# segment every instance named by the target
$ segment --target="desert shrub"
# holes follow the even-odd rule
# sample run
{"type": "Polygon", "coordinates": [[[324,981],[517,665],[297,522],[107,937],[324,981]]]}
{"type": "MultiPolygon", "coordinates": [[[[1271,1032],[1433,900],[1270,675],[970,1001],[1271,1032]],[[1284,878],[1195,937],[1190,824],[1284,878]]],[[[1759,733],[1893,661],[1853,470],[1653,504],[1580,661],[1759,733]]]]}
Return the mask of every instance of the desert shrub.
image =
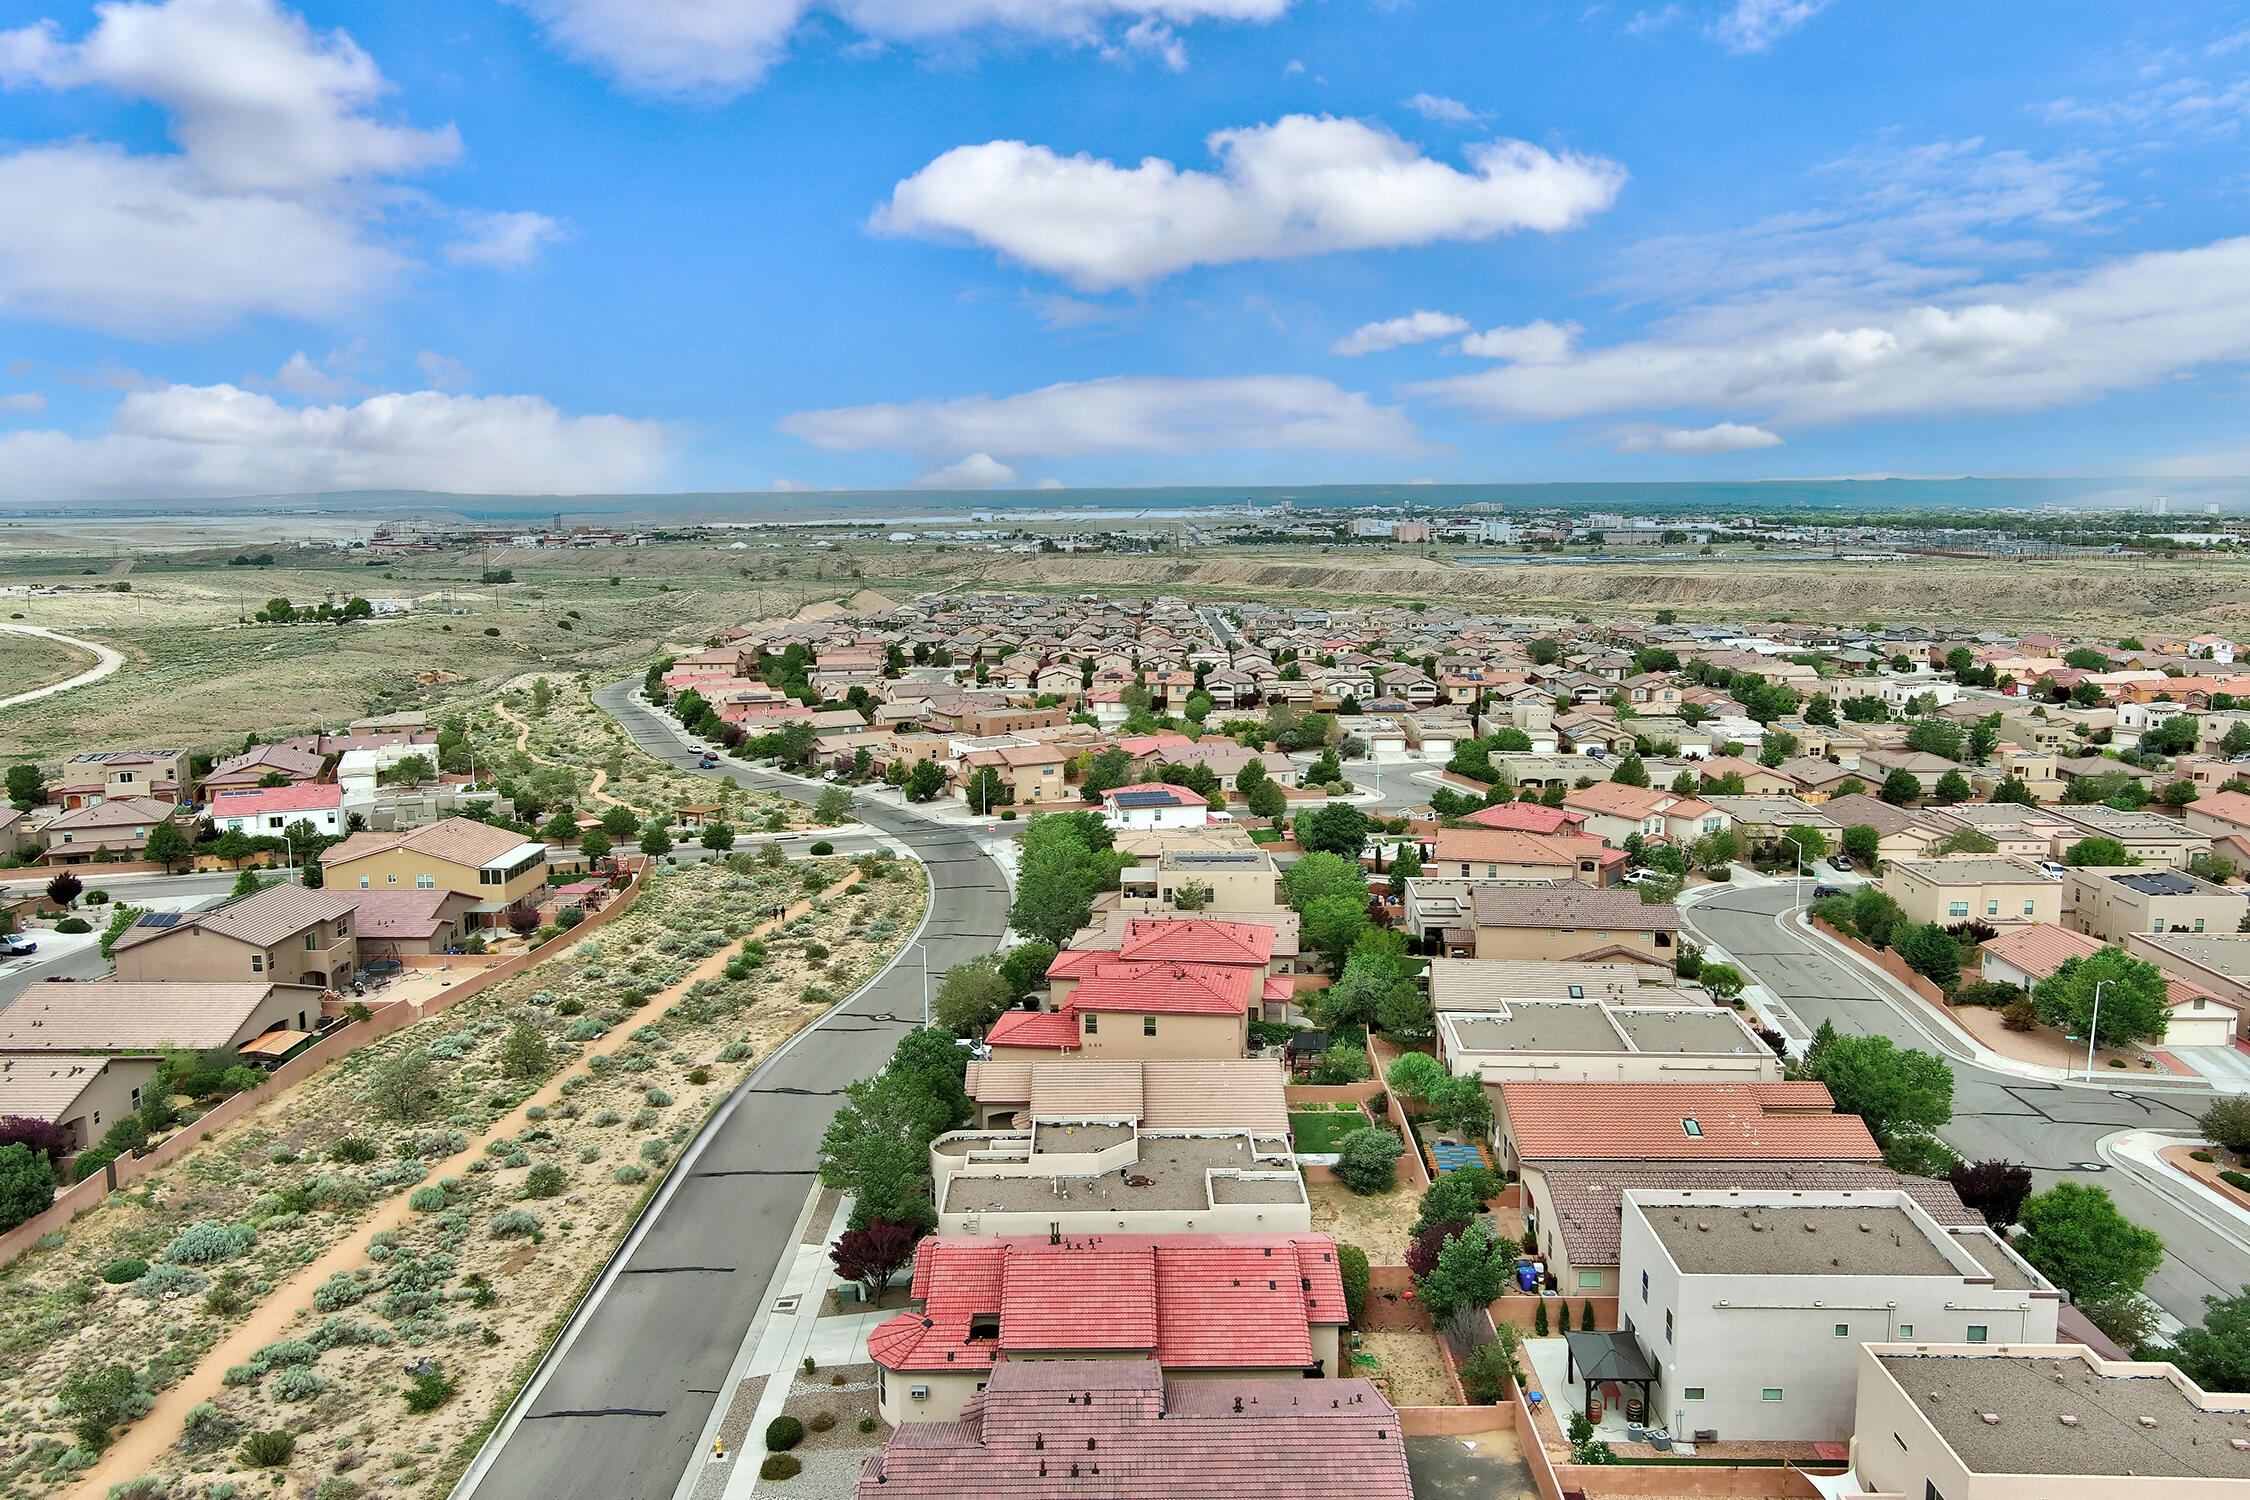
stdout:
{"type": "Polygon", "coordinates": [[[1396,1165],[1405,1148],[1402,1138],[1393,1131],[1362,1126],[1346,1133],[1338,1144],[1338,1159],[1334,1169],[1338,1178],[1356,1194],[1369,1194],[1387,1191],[1395,1181],[1396,1165]]]}
{"type": "Polygon", "coordinates": [[[136,1281],[148,1271],[148,1263],[137,1259],[123,1259],[111,1263],[102,1271],[102,1281],[112,1285],[122,1285],[136,1281]]]}
{"type": "Polygon", "coordinates": [[[661,1088],[649,1088],[644,1095],[644,1099],[649,1106],[657,1108],[667,1107],[674,1103],[673,1096],[661,1088]]]}
{"type": "Polygon", "coordinates": [[[336,1272],[314,1291],[312,1299],[315,1309],[322,1312],[334,1312],[362,1301],[368,1293],[363,1284],[347,1272],[336,1272]]]}
{"type": "Polygon", "coordinates": [[[253,1363],[243,1363],[228,1367],[223,1376],[223,1384],[229,1387],[254,1386],[265,1373],[253,1363]]]}
{"type": "Polygon", "coordinates": [[[643,1159],[653,1163],[660,1163],[666,1158],[668,1151],[666,1144],[660,1140],[651,1139],[642,1142],[638,1152],[643,1159]]]}
{"type": "Polygon", "coordinates": [[[793,1449],[803,1440],[805,1429],[803,1423],[797,1418],[785,1415],[773,1419],[765,1429],[764,1440],[767,1451],[777,1453],[793,1449]]]}
{"type": "Polygon", "coordinates": [[[324,1352],[330,1348],[362,1345],[388,1346],[394,1340],[390,1331],[340,1315],[335,1315],[324,1319],[308,1337],[306,1341],[311,1347],[324,1352]]]}
{"type": "Polygon", "coordinates": [[[738,1040],[727,1044],[718,1051],[717,1060],[722,1063],[732,1063],[747,1060],[753,1055],[754,1050],[750,1043],[738,1040]]]}
{"type": "Polygon", "coordinates": [[[836,1418],[832,1412],[824,1410],[816,1413],[807,1423],[807,1430],[813,1432],[826,1432],[834,1429],[836,1418]]]}
{"type": "Polygon", "coordinates": [[[202,1276],[184,1266],[167,1263],[151,1265],[147,1272],[133,1284],[128,1294],[152,1301],[161,1300],[168,1295],[182,1296],[201,1291],[206,1283],[202,1276]]]}
{"type": "Polygon", "coordinates": [[[282,1340],[263,1346],[253,1354],[251,1364],[262,1371],[290,1365],[308,1364],[317,1358],[318,1351],[308,1342],[300,1340],[282,1340]]]}
{"type": "Polygon", "coordinates": [[[416,1413],[424,1413],[437,1409],[453,1397],[457,1389],[457,1382],[429,1370],[416,1375],[404,1398],[408,1411],[416,1413]]]}
{"type": "Polygon", "coordinates": [[[690,1084],[701,1085],[709,1083],[711,1076],[710,1071],[706,1068],[700,1066],[690,1069],[685,1078],[690,1084]]]}
{"type": "Polygon", "coordinates": [[[581,1149],[578,1159],[582,1163],[590,1163],[598,1159],[601,1154],[601,1147],[589,1144],[581,1149]]]}
{"type": "Polygon", "coordinates": [[[541,1223],[535,1214],[519,1209],[508,1209],[494,1215],[490,1222],[489,1229],[491,1236],[496,1239],[505,1239],[530,1236],[540,1231],[541,1223]]]}
{"type": "Polygon", "coordinates": [[[293,1365],[283,1369],[273,1377],[266,1390],[277,1400],[285,1402],[308,1400],[323,1393],[327,1388],[328,1382],[308,1366],[293,1365]]]}
{"type": "Polygon", "coordinates": [[[244,1466],[255,1468],[277,1467],[288,1462],[293,1453],[295,1440],[290,1433],[283,1431],[260,1431],[251,1433],[244,1441],[240,1451],[244,1466]]]}
{"type": "Polygon", "coordinates": [[[348,1136],[339,1139],[332,1144],[328,1153],[330,1160],[345,1164],[362,1165],[375,1161],[381,1152],[373,1142],[361,1137],[348,1136]]]}
{"type": "Polygon", "coordinates": [[[636,1184],[646,1181],[648,1174],[644,1168],[636,1165],[627,1164],[617,1167],[612,1174],[612,1181],[622,1184],[636,1184]]]}
{"type": "Polygon", "coordinates": [[[91,927],[84,919],[76,917],[67,917],[57,923],[55,929],[57,933],[75,935],[91,932],[91,927]]]}
{"type": "Polygon", "coordinates": [[[365,1206],[372,1197],[371,1189],[360,1179],[342,1174],[323,1173],[316,1176],[308,1189],[309,1206],[336,1212],[348,1212],[365,1206]]]}
{"type": "Polygon", "coordinates": [[[2005,1029],[2015,1032],[2031,1032],[2038,1023],[2038,1012],[2027,998],[2008,1003],[2001,1011],[2002,1023],[2005,1029]]]}
{"type": "Polygon", "coordinates": [[[785,1453],[770,1453],[763,1461],[759,1471],[761,1479],[779,1481],[794,1477],[802,1471],[802,1464],[794,1455],[785,1453]]]}
{"type": "Polygon", "coordinates": [[[359,1484],[341,1474],[333,1474],[323,1479],[312,1494],[312,1500],[357,1500],[362,1492],[359,1484]]]}
{"type": "Polygon", "coordinates": [[[209,1265],[231,1260],[242,1254],[254,1237],[254,1232],[245,1226],[221,1224],[207,1221],[190,1226],[171,1241],[160,1254],[159,1260],[176,1265],[209,1265]]]}
{"type": "Polygon", "coordinates": [[[442,1211],[447,1205],[447,1195],[442,1188],[433,1185],[418,1188],[409,1196],[409,1207],[416,1212],[431,1213],[442,1211]]]}
{"type": "Polygon", "coordinates": [[[523,1195],[528,1198],[552,1198],[560,1195],[568,1183],[562,1168],[552,1163],[542,1163],[533,1167],[527,1175],[522,1188],[523,1195]]]}
{"type": "MultiPolygon", "coordinates": [[[[585,1042],[597,1039],[603,1035],[607,1028],[598,1021],[591,1018],[582,1017],[572,1022],[564,1033],[564,1040],[571,1042],[585,1042]]],[[[596,1071],[603,1071],[597,1067],[596,1071]]]]}
{"type": "Polygon", "coordinates": [[[591,1117],[589,1123],[597,1127],[607,1127],[619,1124],[623,1118],[617,1111],[604,1108],[591,1117]]]}
{"type": "Polygon", "coordinates": [[[193,1405],[183,1418],[183,1435],[178,1441],[181,1447],[191,1453],[207,1453],[228,1446],[240,1431],[240,1425],[224,1417],[214,1402],[205,1401],[193,1405]]]}
{"type": "Polygon", "coordinates": [[[863,1416],[858,1422],[858,1430],[864,1434],[871,1434],[877,1429],[877,1420],[872,1416],[863,1416]]]}

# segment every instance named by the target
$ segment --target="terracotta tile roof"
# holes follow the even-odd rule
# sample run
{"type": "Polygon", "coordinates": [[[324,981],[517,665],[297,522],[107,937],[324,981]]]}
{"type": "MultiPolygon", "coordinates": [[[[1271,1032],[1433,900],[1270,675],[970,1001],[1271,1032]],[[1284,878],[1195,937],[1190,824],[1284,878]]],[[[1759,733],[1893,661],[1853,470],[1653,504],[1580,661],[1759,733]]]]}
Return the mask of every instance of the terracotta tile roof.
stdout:
{"type": "Polygon", "coordinates": [[[1579,855],[1573,847],[1557,839],[1510,829],[1456,827],[1437,830],[1433,840],[1433,861],[1478,862],[1556,867],[1566,874],[1576,871],[1579,855]]]}
{"type": "Polygon", "coordinates": [[[1144,1074],[1141,1062],[1077,1059],[1066,1062],[1029,1065],[1027,1108],[1034,1119],[1077,1120],[1117,1118],[1139,1121],[1144,1113],[1144,1074]]]}
{"type": "Polygon", "coordinates": [[[2097,938],[2052,924],[2040,923],[2010,931],[1979,945],[1983,951],[2036,979],[2047,978],[2069,958],[2090,956],[2106,946],[2097,938]]]}
{"type": "Polygon", "coordinates": [[[1963,1205],[1949,1181],[1903,1176],[1877,1164],[1854,1162],[1751,1162],[1647,1165],[1593,1161],[1541,1161],[1537,1168],[1572,1266],[1604,1266],[1618,1263],[1622,1192],[1631,1188],[1710,1188],[1797,1191],[1907,1191],[1941,1225],[1978,1225],[1985,1221],[1963,1205]]]}
{"type": "Polygon", "coordinates": [[[1564,799],[1565,807],[1591,812],[1638,819],[1658,815],[1677,799],[1672,793],[1610,781],[1569,792],[1564,799]]]}
{"type": "Polygon", "coordinates": [[[1148,1352],[1175,1369],[1299,1369],[1312,1364],[1311,1326],[1343,1324],[1346,1317],[1334,1239],[1323,1233],[1295,1235],[1124,1235],[1083,1238],[961,1237],[925,1239],[918,1249],[911,1295],[925,1307],[887,1320],[868,1335],[870,1358],[895,1372],[985,1368],[1001,1356],[1091,1350],[1148,1352]],[[969,1337],[973,1320],[998,1315],[999,1337],[969,1337]]]}
{"type": "Polygon", "coordinates": [[[1263,975],[1246,968],[1187,963],[1139,963],[1114,959],[1083,979],[1064,1001],[1062,1014],[1085,1010],[1158,1014],[1245,1015],[1251,995],[1261,987],[1263,975]]]}
{"type": "Polygon", "coordinates": [[[1538,834],[1553,834],[1568,828],[1582,828],[1587,814],[1562,808],[1549,808],[1537,803],[1509,802],[1482,809],[1467,816],[1466,821],[1483,827],[1538,834]]]}
{"type": "Polygon", "coordinates": [[[284,881],[205,912],[194,913],[160,926],[135,925],[120,936],[112,948],[136,947],[184,931],[203,930],[258,947],[268,947],[294,937],[308,928],[351,915],[355,905],[339,893],[310,889],[284,881]]]}
{"type": "Polygon", "coordinates": [[[213,799],[208,813],[212,818],[247,817],[295,811],[327,810],[340,808],[343,788],[339,785],[311,783],[264,789],[222,792],[213,799]]]}
{"type": "Polygon", "coordinates": [[[1836,1113],[1826,1086],[1816,1082],[1743,1083],[1510,1081],[1500,1084],[1509,1133],[1523,1159],[1572,1158],[1597,1159],[1875,1161],[1882,1155],[1861,1119],[1836,1113]]]}
{"type": "Polygon", "coordinates": [[[1117,956],[1130,960],[1263,966],[1272,959],[1275,929],[1262,924],[1203,919],[1140,919],[1129,920],[1117,956]]]}
{"type": "Polygon", "coordinates": [[[2195,813],[2250,828],[2250,794],[2221,791],[2207,794],[2197,799],[2194,805],[2195,813]]]}
{"type": "Polygon", "coordinates": [[[56,1054],[0,1054],[0,1117],[16,1117],[60,1121],[80,1095],[98,1079],[108,1065],[107,1059],[56,1054]]]}
{"type": "Polygon", "coordinates": [[[1298,1500],[1410,1500],[1412,1489],[1397,1413],[1367,1381],[1211,1379],[1166,1382],[1162,1366],[1146,1361],[1013,1361],[1000,1365],[957,1423],[905,1423],[860,1472],[857,1500],[982,1496],[1019,1500],[1239,1500],[1250,1494],[1298,1500]]]}
{"type": "Polygon", "coordinates": [[[150,798],[129,796],[108,799],[100,803],[69,810],[50,820],[41,831],[48,834],[62,830],[74,831],[147,826],[151,827],[172,817],[176,810],[175,804],[150,798]]]}
{"type": "Polygon", "coordinates": [[[1080,1046],[1077,1015],[1071,1011],[1049,1012],[1011,1011],[1002,1015],[987,1032],[986,1043],[993,1047],[1021,1047],[1073,1050],[1080,1046]]]}
{"type": "Polygon", "coordinates": [[[347,888],[337,891],[354,907],[357,932],[362,940],[424,938],[434,936],[444,924],[443,914],[448,903],[463,900],[457,893],[443,890],[361,891],[347,888]]]}
{"type": "Polygon", "coordinates": [[[1115,806],[1122,795],[1136,794],[1135,799],[1141,806],[1154,805],[1153,794],[1165,794],[1171,806],[1195,806],[1206,805],[1206,799],[1189,789],[1164,783],[1144,782],[1114,788],[1102,793],[1105,804],[1115,806]],[[1143,796],[1153,800],[1142,801],[1143,796]]]}
{"type": "Polygon", "coordinates": [[[1680,920],[1676,907],[1668,904],[1651,905],[1643,903],[1637,891],[1630,888],[1600,888],[1572,883],[1543,886],[1497,886],[1479,883],[1471,894],[1475,926],[1633,932],[1679,930],[1680,920]]]}
{"type": "Polygon", "coordinates": [[[331,869],[357,859],[399,848],[406,848],[448,863],[479,867],[531,842],[513,830],[497,828],[465,818],[452,817],[414,829],[396,832],[364,832],[353,834],[324,853],[323,864],[331,869]]]}

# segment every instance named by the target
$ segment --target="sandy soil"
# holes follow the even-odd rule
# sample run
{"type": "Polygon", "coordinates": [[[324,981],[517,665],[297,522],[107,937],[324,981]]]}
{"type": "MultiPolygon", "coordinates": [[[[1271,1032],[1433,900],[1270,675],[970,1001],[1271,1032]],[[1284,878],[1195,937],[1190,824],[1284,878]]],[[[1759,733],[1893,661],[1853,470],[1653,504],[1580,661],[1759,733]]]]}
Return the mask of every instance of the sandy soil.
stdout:
{"type": "Polygon", "coordinates": [[[1419,1209],[1420,1191],[1401,1183],[1386,1194],[1359,1196],[1337,1182],[1308,1183],[1313,1228],[1333,1235],[1341,1242],[1354,1244],[1366,1252],[1372,1264],[1402,1265],[1407,1234],[1419,1209]]]}
{"type": "MultiPolygon", "coordinates": [[[[2083,1043],[2074,1043],[2053,1028],[2041,1024],[2029,1033],[2010,1032],[2003,1024],[1998,1007],[1960,1006],[1947,1008],[1946,1015],[1983,1046],[2017,1061],[2082,1072],[2088,1063],[2083,1043]]],[[[2095,1055],[2095,1077],[2122,1072],[2161,1071],[2160,1066],[2136,1049],[2099,1048],[2095,1055]],[[2124,1063],[2123,1069],[2110,1066],[2113,1059],[2124,1063]]]]}
{"type": "Polygon", "coordinates": [[[1359,1333],[1350,1372],[1371,1379],[1383,1387],[1393,1406],[1447,1406],[1457,1404],[1433,1334],[1417,1330],[1378,1330],[1359,1333]],[[1377,1362],[1371,1366],[1362,1361],[1370,1355],[1377,1362]]]}

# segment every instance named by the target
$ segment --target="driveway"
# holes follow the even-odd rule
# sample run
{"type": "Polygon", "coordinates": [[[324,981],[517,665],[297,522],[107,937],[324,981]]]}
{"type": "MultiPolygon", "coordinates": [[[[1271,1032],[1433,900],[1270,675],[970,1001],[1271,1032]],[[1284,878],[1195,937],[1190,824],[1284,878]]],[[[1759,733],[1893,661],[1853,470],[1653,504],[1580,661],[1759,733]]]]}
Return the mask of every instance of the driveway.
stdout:
{"type": "MultiPolygon", "coordinates": [[[[708,1126],[628,1248],[576,1314],[562,1353],[536,1379],[527,1402],[496,1433],[455,1494],[489,1500],[545,1500],[564,1495],[619,1500],[670,1500],[686,1471],[737,1351],[764,1300],[814,1178],[817,1148],[845,1084],[876,1071],[922,1011],[922,963],[915,957],[892,967],[756,1069],[708,1126]]],[[[970,831],[862,800],[860,820],[910,848],[930,869],[934,889],[923,934],[932,972],[999,946],[1009,902],[1000,871],[970,831]]],[[[693,772],[697,757],[664,718],[633,700],[628,680],[597,690],[594,697],[648,753],[693,772]]],[[[810,801],[818,789],[735,764],[703,773],[810,801]]]]}

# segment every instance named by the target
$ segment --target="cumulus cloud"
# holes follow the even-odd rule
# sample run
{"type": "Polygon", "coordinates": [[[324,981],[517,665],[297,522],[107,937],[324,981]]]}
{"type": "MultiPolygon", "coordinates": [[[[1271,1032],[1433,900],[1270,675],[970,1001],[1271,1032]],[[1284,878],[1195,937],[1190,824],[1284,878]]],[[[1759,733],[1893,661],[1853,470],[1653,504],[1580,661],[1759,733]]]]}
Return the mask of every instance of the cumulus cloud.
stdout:
{"type": "Polygon", "coordinates": [[[400,177],[457,159],[462,145],[452,125],[430,130],[383,122],[373,112],[391,88],[370,56],[342,31],[319,32],[272,0],[119,0],[97,7],[97,24],[74,43],[50,20],[0,34],[0,87],[57,89],[100,88],[157,105],[176,151],[142,153],[90,138],[26,145],[0,154],[0,311],[135,335],[181,333],[259,314],[314,319],[332,316],[394,280],[411,261],[372,232],[400,177]]]}
{"type": "Polygon", "coordinates": [[[1267,22],[1285,13],[1291,0],[519,0],[563,50],[644,91],[731,96],[755,86],[783,56],[794,33],[814,13],[828,13],[867,42],[925,44],[986,32],[1012,32],[1072,45],[1151,50],[1169,64],[1185,57],[1173,28],[1206,21],[1267,22]]]}
{"type": "Polygon", "coordinates": [[[515,268],[530,265],[544,245],[562,236],[563,226],[555,219],[534,212],[497,212],[466,215],[466,237],[446,247],[446,256],[456,263],[515,268]]]}
{"type": "Polygon", "coordinates": [[[442,391],[461,390],[475,383],[473,373],[462,361],[432,350],[423,350],[415,356],[415,365],[430,388],[442,391]]]}
{"type": "Polygon", "coordinates": [[[349,364],[347,351],[337,351],[317,365],[303,351],[298,351],[269,379],[245,382],[255,388],[269,387],[294,396],[330,400],[369,393],[369,388],[342,370],[349,364]]]}
{"type": "Polygon", "coordinates": [[[1418,393],[1504,419],[1557,420],[1620,412],[1724,408],[1802,423],[1833,423],[1873,418],[2039,410],[2145,386],[2195,371],[2250,360],[2250,304],[2239,293],[2250,281],[2250,237],[2189,249],[2122,257],[2074,274],[1966,288],[1943,301],[1808,313],[1787,301],[1731,303],[1674,324],[1651,338],[1576,352],[1557,362],[1513,365],[1417,386],[1418,393]]]}
{"type": "Polygon", "coordinates": [[[0,395],[0,412],[11,413],[37,413],[45,410],[48,403],[43,393],[35,392],[19,392],[0,395]]]}
{"type": "Polygon", "coordinates": [[[1353,119],[1292,115],[1269,124],[1216,132],[1206,139],[1218,171],[1185,170],[1153,156],[1132,167],[1083,154],[1065,158],[1044,146],[1006,140],[954,148],[899,184],[870,226],[881,232],[970,241],[1091,290],[1141,285],[1189,267],[1485,238],[1526,229],[1552,232],[1576,227],[1611,205],[1627,174],[1614,162],[1505,139],[1467,147],[1468,172],[1431,158],[1390,132],[1353,119]]]}
{"type": "Polygon", "coordinates": [[[983,489],[1013,483],[1017,477],[1016,470],[982,452],[969,455],[958,462],[921,476],[912,482],[911,488],[950,490],[983,489]]]}
{"type": "Polygon", "coordinates": [[[1060,384],[1005,397],[884,404],[793,414],[778,423],[781,430],[823,448],[854,450],[874,449],[936,454],[974,451],[1019,460],[1127,453],[1192,454],[1239,450],[1416,452],[1423,446],[1410,420],[1396,408],[1380,407],[1325,380],[1303,376],[1257,376],[1208,379],[1140,376],[1060,384]]]}
{"type": "Polygon", "coordinates": [[[1545,320],[1538,320],[1526,325],[1497,327],[1465,337],[1459,346],[1462,352],[1474,356],[1537,365],[1561,363],[1570,359],[1582,329],[1574,322],[1556,323],[1545,320]]]}
{"type": "Polygon", "coordinates": [[[1465,124],[1484,117],[1482,113],[1457,100],[1424,92],[1419,92],[1403,101],[1406,106],[1430,121],[1465,124]]]}
{"type": "Polygon", "coordinates": [[[1713,29],[1714,35],[1731,50],[1738,52],[1758,52],[1766,50],[1775,40],[1802,25],[1828,7],[1832,0],[1736,0],[1732,10],[1718,20],[1713,29]]]}
{"type": "Polygon", "coordinates": [[[1466,331],[1470,326],[1466,319],[1437,311],[1419,310],[1406,316],[1364,324],[1332,345],[1332,353],[1345,356],[1357,356],[1386,351],[1412,344],[1444,338],[1466,331]]]}
{"type": "Polygon", "coordinates": [[[1701,429],[1663,429],[1628,433],[1616,444],[1616,452],[1627,453],[1704,454],[1734,452],[1782,445],[1783,439],[1774,433],[1752,425],[1723,422],[1701,429]]]}
{"type": "Polygon", "coordinates": [[[567,493],[638,488],[659,475],[668,460],[671,439],[661,423],[614,416],[567,416],[537,396],[471,397],[429,391],[375,395],[352,405],[292,407],[268,395],[225,385],[173,386],[128,394],[114,411],[108,432],[87,438],[49,429],[0,435],[0,497],[17,500],[204,496],[395,488],[477,493],[567,493]]]}

